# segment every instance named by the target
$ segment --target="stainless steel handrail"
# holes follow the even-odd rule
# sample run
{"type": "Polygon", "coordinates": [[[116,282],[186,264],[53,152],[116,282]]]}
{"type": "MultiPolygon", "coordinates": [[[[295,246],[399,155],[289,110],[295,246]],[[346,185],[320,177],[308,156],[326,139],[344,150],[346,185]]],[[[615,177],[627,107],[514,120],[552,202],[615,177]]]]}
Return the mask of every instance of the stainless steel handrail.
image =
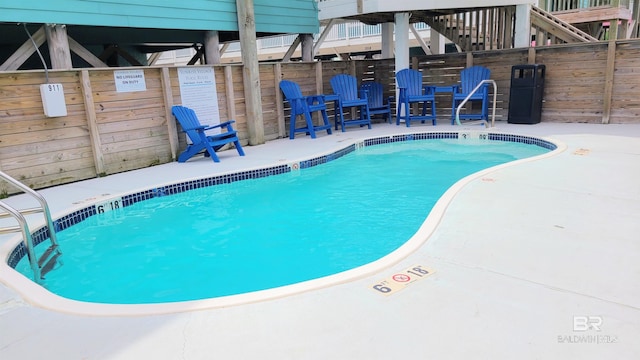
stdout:
{"type": "Polygon", "coordinates": [[[10,206],[4,202],[0,201],[0,208],[3,208],[7,213],[11,215],[18,221],[20,229],[22,233],[23,237],[23,241],[28,255],[30,266],[34,273],[34,277],[37,282],[39,282],[41,278],[40,267],[38,266],[37,259],[35,253],[33,242],[28,226],[26,218],[17,210],[10,206]]]}
{"type": "MultiPolygon", "coordinates": [[[[476,93],[479,89],[487,83],[493,83],[493,107],[492,112],[491,127],[494,127],[495,123],[497,85],[495,81],[491,79],[487,79],[481,81],[465,98],[459,105],[456,109],[455,121],[458,125],[462,125],[459,117],[461,108],[466,104],[472,95],[476,93]]],[[[485,128],[489,128],[488,121],[482,120],[485,124],[485,128]]]]}
{"type": "MultiPolygon", "coordinates": [[[[49,232],[49,237],[52,246],[59,253],[58,243],[56,234],[49,207],[44,197],[40,194],[4,172],[0,170],[0,177],[9,183],[21,190],[26,194],[30,195],[39,202],[46,221],[49,232]]],[[[40,268],[38,264],[38,261],[35,256],[34,246],[27,222],[23,214],[17,210],[2,202],[2,207],[13,217],[18,221],[21,229],[29,257],[30,264],[34,271],[34,275],[38,283],[41,279],[40,268]]],[[[24,213],[34,213],[34,209],[26,209],[24,213]]]]}

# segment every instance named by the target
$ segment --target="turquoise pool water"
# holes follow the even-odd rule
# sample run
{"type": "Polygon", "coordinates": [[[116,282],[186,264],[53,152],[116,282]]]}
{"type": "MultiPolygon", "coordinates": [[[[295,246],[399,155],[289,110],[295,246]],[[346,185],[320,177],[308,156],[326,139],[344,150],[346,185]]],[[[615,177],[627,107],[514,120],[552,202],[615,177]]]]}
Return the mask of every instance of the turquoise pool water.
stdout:
{"type": "MultiPolygon", "coordinates": [[[[417,231],[438,199],[450,186],[463,177],[491,166],[548,152],[542,147],[511,142],[490,141],[424,140],[369,146],[322,165],[290,173],[210,187],[143,201],[130,206],[94,216],[57,234],[64,256],[64,265],[48,274],[43,285],[50,291],[67,298],[91,302],[125,304],[171,302],[219,297],[288,285],[345,271],[374,261],[397,249],[417,231]]],[[[24,257],[15,268],[28,277],[32,277],[28,262],[24,257]]]]}

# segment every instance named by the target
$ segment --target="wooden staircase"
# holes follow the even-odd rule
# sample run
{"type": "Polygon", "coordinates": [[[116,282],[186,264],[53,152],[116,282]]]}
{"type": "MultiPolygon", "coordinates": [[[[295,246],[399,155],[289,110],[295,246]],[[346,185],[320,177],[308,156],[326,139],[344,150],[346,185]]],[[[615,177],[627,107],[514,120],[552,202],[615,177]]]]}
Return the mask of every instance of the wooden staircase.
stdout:
{"type": "Polygon", "coordinates": [[[550,13],[536,6],[532,6],[531,11],[531,19],[532,35],[534,35],[536,40],[536,46],[540,42],[539,39],[547,39],[544,42],[539,44],[541,46],[553,44],[588,42],[598,41],[598,39],[570,24],[562,20],[550,13]]]}
{"type": "MultiPolygon", "coordinates": [[[[515,22],[515,6],[476,9],[472,11],[429,17],[425,21],[429,26],[443,35],[460,47],[462,51],[492,50],[513,48],[513,38],[515,22]]],[[[546,41],[536,41],[535,46],[541,46],[555,44],[599,41],[595,37],[561,20],[552,14],[532,5],[531,12],[531,22],[532,34],[535,39],[546,39],[546,41]]]]}

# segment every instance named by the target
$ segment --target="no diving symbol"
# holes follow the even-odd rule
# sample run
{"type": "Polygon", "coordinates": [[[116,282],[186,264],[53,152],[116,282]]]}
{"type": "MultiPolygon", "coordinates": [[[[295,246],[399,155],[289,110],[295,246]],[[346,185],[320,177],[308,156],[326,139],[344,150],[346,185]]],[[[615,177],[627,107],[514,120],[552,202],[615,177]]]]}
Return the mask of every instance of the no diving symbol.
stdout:
{"type": "Polygon", "coordinates": [[[396,274],[392,276],[392,279],[397,282],[406,282],[410,281],[410,277],[408,275],[402,274],[396,274]]]}

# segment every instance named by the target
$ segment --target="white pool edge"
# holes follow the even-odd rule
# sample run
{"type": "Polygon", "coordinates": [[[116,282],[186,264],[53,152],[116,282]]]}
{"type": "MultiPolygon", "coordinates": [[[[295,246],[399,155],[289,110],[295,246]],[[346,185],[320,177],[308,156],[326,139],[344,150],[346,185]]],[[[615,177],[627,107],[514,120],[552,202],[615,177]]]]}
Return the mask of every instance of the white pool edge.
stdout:
{"type": "MultiPolygon", "coordinates": [[[[0,283],[15,291],[28,303],[37,307],[56,312],[89,316],[140,316],[168,314],[237,306],[258,302],[267,301],[325,288],[358,280],[378,273],[393,266],[412,254],[426,243],[436,229],[449,205],[457,194],[468,184],[489,174],[502,169],[555,156],[567,149],[567,145],[555,139],[527,135],[526,137],[544,140],[556,145],[556,149],[543,154],[498,165],[485,169],[462,178],[445,191],[435,204],[423,223],[412,237],[396,250],[380,259],[362,266],[336,274],[295,284],[259,291],[242,294],[206,299],[167,303],[147,304],[114,304],[92,303],[68,299],[52,293],[16,271],[8,265],[6,260],[11,252],[22,240],[18,234],[0,246],[0,254],[4,255],[0,268],[0,283]]],[[[84,203],[64,212],[64,215],[92,204],[84,203]]],[[[340,149],[363,142],[362,138],[346,144],[340,144],[340,149]]],[[[235,170],[217,174],[222,175],[251,170],[252,169],[235,170]]],[[[331,149],[316,156],[330,153],[335,150],[331,149]]],[[[132,190],[120,195],[126,195],[136,192],[132,190]]],[[[201,179],[202,176],[183,180],[201,179]]],[[[261,166],[254,169],[269,167],[261,166]]],[[[146,190],[154,186],[141,189],[146,190]]],[[[115,194],[109,198],[119,196],[115,194]]]]}

